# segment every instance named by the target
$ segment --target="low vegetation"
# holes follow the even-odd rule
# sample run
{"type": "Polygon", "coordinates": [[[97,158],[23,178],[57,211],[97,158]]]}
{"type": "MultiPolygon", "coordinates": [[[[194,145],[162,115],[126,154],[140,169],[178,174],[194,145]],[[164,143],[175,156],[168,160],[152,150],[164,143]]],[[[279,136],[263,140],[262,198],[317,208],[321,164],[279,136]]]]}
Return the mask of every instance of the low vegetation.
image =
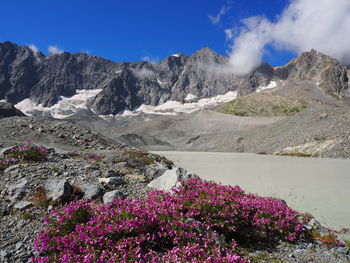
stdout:
{"type": "Polygon", "coordinates": [[[48,153],[47,149],[43,146],[36,146],[31,142],[27,142],[27,143],[14,147],[4,152],[4,157],[0,158],[0,171],[4,170],[10,166],[11,165],[19,163],[38,162],[45,161],[48,153]]]}
{"type": "Polygon", "coordinates": [[[240,116],[288,116],[293,115],[301,111],[306,107],[306,103],[300,100],[291,100],[283,97],[268,95],[270,96],[263,96],[263,94],[255,94],[241,97],[240,97],[226,104],[218,111],[222,113],[235,115],[240,116]]]}
{"type": "Polygon", "coordinates": [[[123,153],[130,156],[131,156],[135,158],[141,162],[145,165],[148,165],[153,164],[156,162],[164,163],[164,164],[168,166],[172,166],[173,164],[173,162],[169,160],[162,156],[155,154],[147,152],[139,151],[127,151],[123,153]]]}
{"type": "Polygon", "coordinates": [[[242,247],[259,247],[262,243],[274,245],[281,240],[292,242],[305,237],[303,224],[297,212],[288,207],[283,201],[271,198],[266,198],[251,194],[247,194],[237,186],[223,186],[196,178],[185,181],[182,187],[175,189],[173,193],[167,193],[160,191],[151,191],[145,199],[115,199],[110,205],[100,205],[83,201],[77,202],[72,202],[62,209],[52,211],[50,215],[45,221],[46,225],[34,242],[39,255],[34,258],[34,262],[249,262],[240,251],[242,247]]]}

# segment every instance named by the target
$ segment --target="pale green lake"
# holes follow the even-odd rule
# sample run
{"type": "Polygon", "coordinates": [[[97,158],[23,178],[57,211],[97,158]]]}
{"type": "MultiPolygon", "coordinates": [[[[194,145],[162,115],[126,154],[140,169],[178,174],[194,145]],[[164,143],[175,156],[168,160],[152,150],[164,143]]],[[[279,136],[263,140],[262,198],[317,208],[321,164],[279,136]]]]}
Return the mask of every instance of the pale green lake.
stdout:
{"type": "Polygon", "coordinates": [[[324,225],[337,229],[344,227],[350,227],[350,160],[308,158],[262,155],[243,153],[194,152],[185,152],[164,151],[160,152],[153,152],[172,160],[178,166],[185,168],[189,172],[198,174],[202,179],[211,180],[224,184],[237,185],[248,192],[255,193],[264,196],[270,196],[280,198],[284,200],[293,208],[301,212],[309,212],[324,225]]]}

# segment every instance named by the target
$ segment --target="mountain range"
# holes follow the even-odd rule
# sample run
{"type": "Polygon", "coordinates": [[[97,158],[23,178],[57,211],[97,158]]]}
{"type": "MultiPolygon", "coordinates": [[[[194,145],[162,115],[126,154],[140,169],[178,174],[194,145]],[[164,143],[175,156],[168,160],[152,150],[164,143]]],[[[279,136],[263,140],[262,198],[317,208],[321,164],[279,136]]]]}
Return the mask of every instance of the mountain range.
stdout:
{"type": "MultiPolygon", "coordinates": [[[[2,42],[0,46],[0,99],[15,104],[29,99],[33,105],[39,105],[43,108],[48,108],[54,106],[63,98],[73,97],[82,90],[94,91],[87,101],[86,108],[97,115],[113,115],[121,113],[125,110],[133,111],[142,105],[160,105],[168,101],[176,101],[181,103],[197,101],[204,98],[209,98],[224,94],[231,91],[236,92],[238,96],[250,94],[267,87],[273,80],[275,84],[271,87],[283,87],[308,86],[312,87],[317,86],[320,91],[331,99],[347,103],[350,97],[349,88],[349,68],[332,58],[314,50],[303,53],[284,66],[276,67],[263,63],[249,74],[238,76],[231,73],[229,69],[228,58],[220,55],[206,46],[190,56],[181,53],[170,55],[158,63],[142,61],[138,62],[115,62],[85,53],[70,53],[66,52],[46,55],[27,46],[22,46],[9,42],[2,42]]],[[[68,109],[64,114],[69,115],[77,109],[68,109]]]]}

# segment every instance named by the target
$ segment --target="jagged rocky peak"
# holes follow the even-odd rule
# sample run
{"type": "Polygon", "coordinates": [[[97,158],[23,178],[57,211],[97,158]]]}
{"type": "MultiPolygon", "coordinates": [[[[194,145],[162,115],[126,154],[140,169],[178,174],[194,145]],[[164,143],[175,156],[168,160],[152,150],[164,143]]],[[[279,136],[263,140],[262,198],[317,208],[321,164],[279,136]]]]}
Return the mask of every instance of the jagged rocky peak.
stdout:
{"type": "Polygon", "coordinates": [[[344,99],[348,100],[350,98],[349,93],[349,82],[348,84],[349,76],[346,67],[341,64],[338,60],[312,49],[311,51],[305,52],[298,57],[290,61],[286,66],[275,68],[275,76],[282,76],[282,79],[286,79],[295,83],[296,85],[304,83],[308,83],[311,85],[318,85],[323,92],[329,95],[337,97],[339,99],[344,99]]]}
{"type": "Polygon", "coordinates": [[[220,64],[225,63],[227,62],[227,58],[223,56],[220,55],[208,47],[203,47],[192,55],[190,59],[190,62],[194,62],[208,64],[220,64]]]}

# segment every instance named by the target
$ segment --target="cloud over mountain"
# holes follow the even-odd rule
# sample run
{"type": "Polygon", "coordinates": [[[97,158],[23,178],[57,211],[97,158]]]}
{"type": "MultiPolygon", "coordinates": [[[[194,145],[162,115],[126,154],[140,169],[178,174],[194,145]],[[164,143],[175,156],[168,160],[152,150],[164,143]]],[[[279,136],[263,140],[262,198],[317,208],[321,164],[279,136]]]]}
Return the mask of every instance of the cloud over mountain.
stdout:
{"type": "Polygon", "coordinates": [[[275,48],[282,51],[290,51],[298,54],[311,49],[316,49],[324,53],[336,58],[345,64],[350,64],[350,34],[347,33],[350,26],[350,0],[292,0],[286,8],[275,21],[271,21],[262,16],[250,17],[242,20],[243,26],[240,30],[238,36],[233,39],[232,51],[230,53],[230,65],[234,73],[239,74],[246,74],[260,63],[268,45],[272,45],[275,48]]]}

